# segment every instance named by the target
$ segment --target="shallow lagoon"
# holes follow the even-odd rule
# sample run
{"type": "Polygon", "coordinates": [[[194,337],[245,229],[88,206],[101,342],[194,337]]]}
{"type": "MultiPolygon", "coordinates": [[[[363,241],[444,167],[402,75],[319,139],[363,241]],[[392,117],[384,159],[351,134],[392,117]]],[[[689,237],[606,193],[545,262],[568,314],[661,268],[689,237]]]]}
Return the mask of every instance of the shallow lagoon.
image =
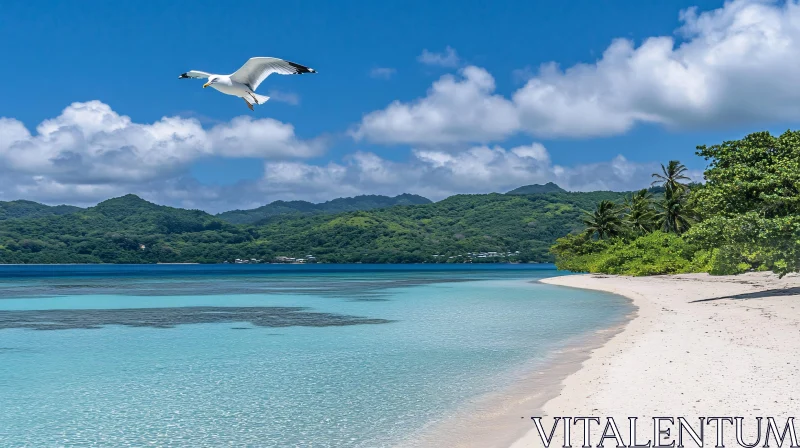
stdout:
{"type": "Polygon", "coordinates": [[[502,387],[574,337],[621,321],[631,305],[614,295],[540,285],[532,280],[559,274],[548,265],[437,266],[433,265],[370,266],[319,266],[273,266],[59,267],[3,267],[0,276],[0,446],[222,446],[388,446],[414,434],[431,422],[462,408],[470,400],[502,387]]]}

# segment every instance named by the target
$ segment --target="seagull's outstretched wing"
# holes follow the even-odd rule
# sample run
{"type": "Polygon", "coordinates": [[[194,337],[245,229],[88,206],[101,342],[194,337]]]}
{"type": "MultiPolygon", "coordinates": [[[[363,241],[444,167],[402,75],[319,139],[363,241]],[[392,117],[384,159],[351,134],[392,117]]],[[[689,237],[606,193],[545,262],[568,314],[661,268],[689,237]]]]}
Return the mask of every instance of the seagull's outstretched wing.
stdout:
{"type": "Polygon", "coordinates": [[[207,78],[212,75],[209,73],[204,72],[200,71],[192,70],[191,71],[184,73],[179,76],[180,79],[189,78],[207,78]]]}
{"type": "Polygon", "coordinates": [[[238,70],[230,76],[231,80],[247,85],[251,90],[255,91],[262,81],[267,78],[270,74],[275,73],[286,75],[310,73],[316,73],[316,70],[295,63],[277,58],[269,57],[255,57],[250,59],[238,70]]]}

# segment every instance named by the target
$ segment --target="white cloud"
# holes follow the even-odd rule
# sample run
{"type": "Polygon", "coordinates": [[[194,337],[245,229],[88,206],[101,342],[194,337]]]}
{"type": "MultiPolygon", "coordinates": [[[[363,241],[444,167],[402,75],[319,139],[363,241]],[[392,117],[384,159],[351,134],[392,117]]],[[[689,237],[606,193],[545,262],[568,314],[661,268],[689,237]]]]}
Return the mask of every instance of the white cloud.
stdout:
{"type": "Polygon", "coordinates": [[[206,131],[206,136],[213,154],[231,157],[291,158],[304,158],[319,155],[323,149],[320,141],[301,141],[295,135],[293,126],[270,118],[260,119],[255,119],[245,116],[239,116],[226,123],[217,125],[206,131]]]}
{"type": "Polygon", "coordinates": [[[182,185],[199,191],[205,188],[184,178],[189,165],[199,159],[212,156],[231,157],[249,157],[278,160],[318,156],[324,149],[322,140],[302,140],[295,135],[293,126],[271,119],[240,117],[204,129],[197,118],[165,117],[153,123],[135,123],[129,117],[120,115],[98,100],[84,103],[72,103],[59,116],[41,122],[32,133],[20,121],[10,118],[0,118],[0,198],[6,200],[23,198],[33,200],[85,204],[130,192],[151,193],[158,197],[175,196],[182,185]]]}
{"type": "Polygon", "coordinates": [[[424,49],[421,55],[417,58],[419,62],[428,65],[432,65],[451,68],[456,67],[460,64],[460,59],[455,50],[448,45],[443,53],[439,53],[431,52],[426,49],[424,49]]]}
{"type": "MultiPolygon", "coordinates": [[[[800,6],[797,1],[733,0],[716,10],[705,12],[689,9],[680,14],[683,25],[678,31],[683,40],[668,36],[650,37],[637,46],[627,38],[614,40],[596,63],[574,65],[563,70],[554,63],[543,64],[536,73],[516,72],[515,76],[527,77],[527,83],[507,99],[495,94],[493,79],[485,70],[475,67],[464,68],[465,81],[455,81],[450,74],[439,79],[425,97],[409,103],[394,102],[385,109],[367,114],[352,135],[380,143],[404,143],[425,144],[461,141],[483,142],[501,140],[512,134],[521,132],[543,137],[594,137],[625,133],[639,123],[654,123],[673,128],[711,127],[800,120],[800,89],[796,86],[800,75],[800,6]],[[469,78],[468,72],[481,72],[487,88],[481,88],[469,78]],[[465,128],[470,130],[463,134],[457,131],[465,128]]],[[[449,58],[425,52],[420,58],[433,64],[449,58]]]]}
{"type": "Polygon", "coordinates": [[[296,106],[300,104],[300,98],[297,94],[289,92],[284,92],[275,90],[271,90],[268,95],[271,100],[285,103],[296,106]]]}
{"type": "Polygon", "coordinates": [[[117,114],[109,106],[98,101],[72,103],[58,117],[43,121],[32,134],[20,121],[7,118],[0,119],[0,168],[20,174],[40,176],[45,180],[66,184],[90,184],[137,182],[148,181],[161,178],[185,167],[194,160],[209,156],[279,158],[311,157],[318,154],[323,150],[319,141],[304,141],[297,138],[291,125],[271,119],[254,119],[242,116],[204,130],[198,120],[193,118],[165,117],[153,123],[145,124],[135,123],[128,117],[117,114]]]}
{"type": "Polygon", "coordinates": [[[530,66],[526,66],[520,69],[516,69],[512,71],[512,77],[513,81],[517,84],[525,84],[527,81],[536,76],[536,74],[530,66]]]}
{"type": "MultiPolygon", "coordinates": [[[[18,121],[5,119],[0,124],[0,135],[17,142],[0,150],[0,200],[24,198],[52,204],[65,203],[87,206],[112,197],[133,193],[157,203],[216,212],[239,208],[253,208],[278,199],[319,201],[368,193],[392,195],[408,192],[438,200],[453,194],[503,192],[526,184],[554,182],[570,190],[625,190],[646,187],[659,165],[634,163],[619,155],[608,162],[570,166],[554,165],[544,145],[536,143],[509,148],[481,145],[465,149],[420,147],[412,151],[406,161],[387,160],[371,152],[353,152],[339,160],[316,165],[284,158],[287,149],[274,146],[267,149],[259,146],[262,129],[251,118],[239,118],[204,131],[192,120],[179,121],[188,131],[165,119],[158,122],[159,130],[135,124],[95,104],[107,114],[68,118],[73,110],[39,127],[39,134],[32,136],[18,121]],[[225,186],[203,185],[186,174],[186,162],[208,154],[216,154],[228,157],[262,154],[278,154],[276,159],[265,159],[263,178],[225,186]],[[110,133],[117,139],[128,136],[132,127],[144,127],[125,140],[131,147],[125,150],[109,149],[110,133]],[[28,155],[19,143],[24,141],[32,153],[28,155]],[[64,147],[78,155],[64,156],[64,147]],[[241,145],[236,139],[251,142],[253,146],[241,145]],[[223,148],[217,148],[221,141],[228,144],[223,148]]],[[[272,138],[284,142],[294,138],[287,128],[281,126],[272,138]]]]}
{"type": "Polygon", "coordinates": [[[495,87],[494,79],[486,70],[472,66],[462,69],[459,77],[445,75],[433,84],[426,97],[411,103],[394,102],[384,110],[373,112],[365,116],[359,126],[350,133],[357,140],[363,139],[380,143],[441,144],[464,142],[478,142],[502,139],[516,131],[520,126],[517,119],[517,112],[511,102],[501,96],[493,94],[495,87]]]}
{"type": "Polygon", "coordinates": [[[380,79],[391,79],[396,73],[396,69],[388,67],[376,67],[371,70],[369,74],[371,78],[380,79]]]}
{"type": "Polygon", "coordinates": [[[545,147],[538,143],[506,149],[498,146],[477,146],[458,152],[424,149],[414,150],[409,161],[400,162],[384,159],[372,153],[362,152],[351,154],[339,163],[332,162],[325,165],[311,165],[300,162],[267,163],[265,175],[257,187],[266,198],[276,195],[283,199],[301,199],[319,201],[365,193],[393,195],[407,192],[419,194],[437,200],[454,194],[471,193],[505,192],[520,186],[535,183],[555,182],[564,188],[577,191],[606,190],[632,190],[649,186],[652,173],[658,169],[657,163],[634,163],[620,155],[607,162],[569,166],[554,165],[545,147]]]}

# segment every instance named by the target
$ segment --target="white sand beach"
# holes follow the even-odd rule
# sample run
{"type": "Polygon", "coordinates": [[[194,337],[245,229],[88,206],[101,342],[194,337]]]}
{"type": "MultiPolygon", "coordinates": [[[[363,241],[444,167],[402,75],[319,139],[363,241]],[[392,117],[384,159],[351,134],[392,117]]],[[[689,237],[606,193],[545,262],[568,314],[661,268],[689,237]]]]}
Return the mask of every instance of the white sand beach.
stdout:
{"type": "MultiPolygon", "coordinates": [[[[784,419],[797,414],[800,404],[800,364],[796,361],[800,350],[800,276],[790,275],[781,279],[768,273],[751,273],[746,275],[717,277],[701,274],[633,278],[596,275],[580,275],[551,278],[543,281],[550,284],[606,291],[629,297],[638,308],[636,316],[620,331],[590,353],[577,370],[564,378],[560,392],[540,409],[530,409],[529,416],[547,416],[542,422],[549,431],[554,416],[612,416],[620,425],[621,433],[627,434],[627,417],[639,416],[647,419],[642,438],[646,441],[652,437],[652,416],[673,416],[702,417],[712,416],[773,417],[784,419]]],[[[542,443],[529,417],[531,430],[511,448],[542,447],[542,443]]],[[[573,431],[573,447],[582,443],[582,429],[577,425],[573,431]]],[[[708,426],[705,439],[713,442],[714,426],[708,426]]],[[[733,431],[730,427],[726,439],[735,447],[733,431]]],[[[554,444],[560,447],[562,439],[557,437],[554,444]]],[[[602,427],[594,431],[596,438],[602,431],[602,427]]]]}

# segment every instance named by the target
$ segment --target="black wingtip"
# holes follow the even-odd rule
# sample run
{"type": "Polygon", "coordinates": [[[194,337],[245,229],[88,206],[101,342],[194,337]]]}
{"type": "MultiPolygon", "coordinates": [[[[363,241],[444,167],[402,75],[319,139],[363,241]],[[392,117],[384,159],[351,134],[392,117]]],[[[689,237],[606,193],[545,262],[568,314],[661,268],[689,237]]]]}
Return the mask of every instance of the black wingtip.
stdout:
{"type": "Polygon", "coordinates": [[[179,79],[182,79],[189,78],[188,74],[186,73],[184,73],[179,76],[179,79]]]}
{"type": "Polygon", "coordinates": [[[316,70],[310,68],[302,65],[287,61],[286,62],[288,63],[297,70],[296,74],[315,73],[317,73],[316,70]]]}

